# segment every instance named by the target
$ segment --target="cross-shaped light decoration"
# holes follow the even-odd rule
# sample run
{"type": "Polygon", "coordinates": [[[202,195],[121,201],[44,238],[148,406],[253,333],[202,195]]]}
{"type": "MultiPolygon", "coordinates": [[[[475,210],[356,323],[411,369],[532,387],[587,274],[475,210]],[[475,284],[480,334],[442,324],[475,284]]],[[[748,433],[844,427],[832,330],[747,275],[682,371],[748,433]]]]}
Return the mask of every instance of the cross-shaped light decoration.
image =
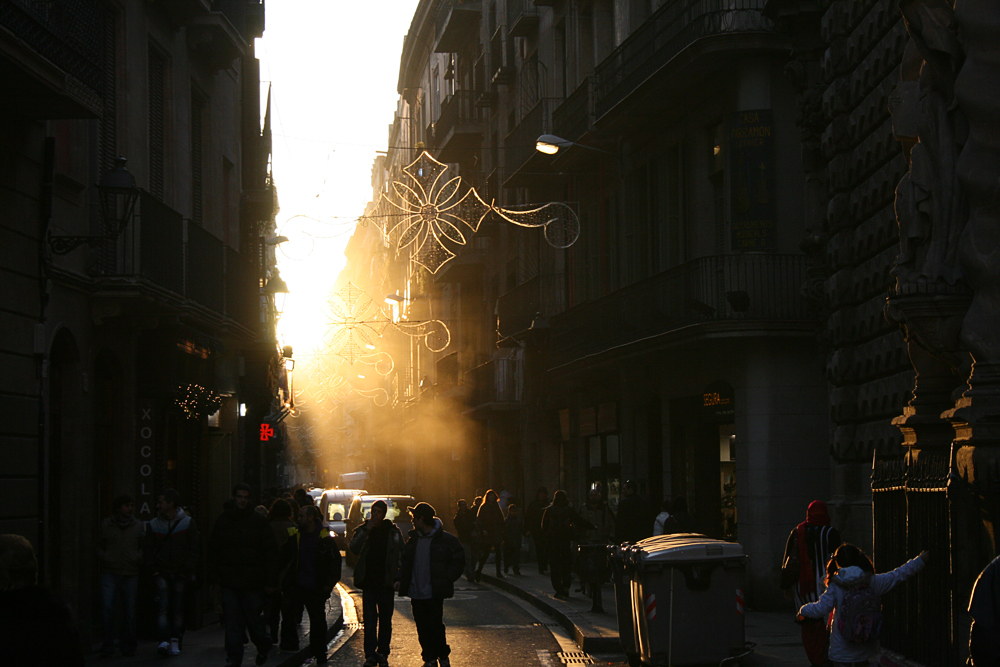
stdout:
{"type": "Polygon", "coordinates": [[[386,222],[380,226],[387,238],[396,238],[397,253],[410,248],[412,260],[434,273],[457,255],[445,242],[458,246],[467,244],[467,236],[477,232],[483,220],[492,211],[507,221],[523,227],[543,227],[546,241],[555,248],[568,248],[579,238],[580,228],[578,216],[569,206],[556,202],[527,207],[521,210],[505,209],[486,203],[472,187],[463,188],[461,176],[442,181],[448,167],[425,151],[403,170],[413,184],[394,181],[392,185],[399,202],[382,195],[379,209],[386,222]]]}
{"type": "Polygon", "coordinates": [[[350,363],[345,359],[336,355],[320,355],[311,359],[307,367],[309,395],[308,402],[320,405],[344,398],[352,392],[371,399],[378,406],[384,406],[388,401],[388,393],[380,384],[381,378],[389,375],[395,366],[389,353],[378,351],[357,358],[357,363],[350,363]]]}

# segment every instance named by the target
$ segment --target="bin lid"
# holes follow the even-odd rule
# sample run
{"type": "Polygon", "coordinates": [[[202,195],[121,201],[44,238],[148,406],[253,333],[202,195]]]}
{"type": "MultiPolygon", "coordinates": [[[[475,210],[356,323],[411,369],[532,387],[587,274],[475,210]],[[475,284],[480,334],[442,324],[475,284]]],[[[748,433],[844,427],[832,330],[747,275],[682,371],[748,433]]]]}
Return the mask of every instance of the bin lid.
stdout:
{"type": "Polygon", "coordinates": [[[670,561],[683,562],[706,560],[718,560],[743,557],[745,553],[742,544],[710,538],[699,534],[674,534],[647,538],[638,542],[633,548],[640,552],[643,562],[666,562],[670,561]]]}

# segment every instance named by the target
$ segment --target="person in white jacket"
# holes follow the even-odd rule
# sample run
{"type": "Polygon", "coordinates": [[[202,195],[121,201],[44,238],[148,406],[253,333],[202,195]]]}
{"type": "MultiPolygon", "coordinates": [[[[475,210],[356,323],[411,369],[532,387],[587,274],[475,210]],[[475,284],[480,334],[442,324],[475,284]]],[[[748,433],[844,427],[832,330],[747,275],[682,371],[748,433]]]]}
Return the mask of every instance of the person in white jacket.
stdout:
{"type": "MultiPolygon", "coordinates": [[[[826,619],[834,609],[839,614],[846,594],[850,589],[866,585],[877,596],[883,595],[922,569],[929,558],[929,552],[925,550],[918,556],[890,572],[875,575],[873,564],[866,554],[854,545],[844,543],[837,550],[828,567],[828,587],[818,601],[804,605],[799,609],[798,620],[809,618],[826,619]]],[[[876,658],[881,650],[877,637],[865,642],[855,642],[845,638],[835,615],[832,625],[828,658],[834,667],[841,667],[868,662],[876,658]]]]}
{"type": "Polygon", "coordinates": [[[656,517],[654,521],[653,534],[655,536],[664,534],[664,527],[666,522],[670,517],[671,502],[668,500],[663,500],[661,507],[661,512],[656,517]]]}

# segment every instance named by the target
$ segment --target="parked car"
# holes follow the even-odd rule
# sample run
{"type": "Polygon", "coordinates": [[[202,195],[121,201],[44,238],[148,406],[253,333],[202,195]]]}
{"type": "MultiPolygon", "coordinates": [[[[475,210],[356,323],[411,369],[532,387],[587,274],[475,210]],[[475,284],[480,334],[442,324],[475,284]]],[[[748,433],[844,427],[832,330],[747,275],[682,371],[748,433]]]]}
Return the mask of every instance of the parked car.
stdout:
{"type": "MultiPolygon", "coordinates": [[[[365,494],[353,498],[349,509],[345,529],[348,543],[356,528],[370,517],[370,510],[373,503],[378,500],[384,500],[387,505],[387,513],[386,518],[394,522],[405,538],[408,533],[413,528],[407,507],[416,505],[416,501],[413,496],[403,495],[365,494]]],[[[347,549],[346,558],[348,566],[354,567],[356,556],[347,549]]]]}
{"type": "Polygon", "coordinates": [[[357,496],[364,495],[367,491],[360,489],[343,489],[336,488],[323,490],[318,502],[323,519],[323,526],[332,532],[338,545],[342,551],[347,551],[346,528],[346,518],[353,499],[357,496]]]}

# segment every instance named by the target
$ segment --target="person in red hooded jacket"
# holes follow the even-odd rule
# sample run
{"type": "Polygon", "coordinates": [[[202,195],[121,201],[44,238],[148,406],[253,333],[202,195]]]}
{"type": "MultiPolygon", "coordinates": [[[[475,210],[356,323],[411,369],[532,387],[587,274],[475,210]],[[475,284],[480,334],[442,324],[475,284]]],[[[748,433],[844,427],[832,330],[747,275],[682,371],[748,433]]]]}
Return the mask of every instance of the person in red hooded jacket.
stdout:
{"type": "MultiPolygon", "coordinates": [[[[788,536],[782,562],[782,577],[781,586],[787,597],[794,599],[796,610],[809,603],[816,602],[825,591],[826,566],[835,550],[842,542],[839,531],[832,527],[826,503],[815,499],[808,506],[806,520],[797,525],[788,536]]],[[[802,642],[811,665],[820,666],[826,664],[829,641],[829,632],[823,619],[806,619],[801,624],[802,642]]]]}

